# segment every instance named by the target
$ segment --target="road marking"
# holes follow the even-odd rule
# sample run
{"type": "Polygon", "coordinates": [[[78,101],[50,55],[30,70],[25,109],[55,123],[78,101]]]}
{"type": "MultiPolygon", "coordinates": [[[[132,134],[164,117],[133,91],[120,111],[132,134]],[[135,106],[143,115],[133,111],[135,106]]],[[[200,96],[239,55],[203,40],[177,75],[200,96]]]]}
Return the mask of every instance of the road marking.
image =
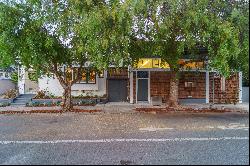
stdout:
{"type": "Polygon", "coordinates": [[[102,143],[121,142],[173,142],[192,141],[211,141],[230,140],[249,140],[249,137],[217,137],[219,138],[213,137],[215,138],[180,138],[164,139],[166,138],[158,139],[118,139],[108,139],[90,140],[61,140],[43,141],[0,141],[0,144],[50,144],[69,143],[102,143]]]}
{"type": "Polygon", "coordinates": [[[204,128],[214,129],[229,130],[249,130],[249,126],[245,125],[246,124],[234,123],[230,123],[230,124],[223,126],[224,125],[216,126],[207,126],[204,128]]]}
{"type": "Polygon", "coordinates": [[[140,131],[161,131],[168,130],[172,130],[175,128],[165,128],[167,127],[163,128],[156,128],[152,127],[149,127],[145,128],[139,128],[140,131]]]}

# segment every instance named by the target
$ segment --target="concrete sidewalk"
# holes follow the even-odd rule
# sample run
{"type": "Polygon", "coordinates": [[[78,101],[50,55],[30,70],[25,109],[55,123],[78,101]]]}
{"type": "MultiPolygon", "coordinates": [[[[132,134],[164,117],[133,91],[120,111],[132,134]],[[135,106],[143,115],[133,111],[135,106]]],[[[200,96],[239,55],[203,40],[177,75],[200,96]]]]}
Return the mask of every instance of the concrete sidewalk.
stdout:
{"type": "MultiPolygon", "coordinates": [[[[102,104],[98,104],[94,106],[74,106],[75,109],[90,110],[103,110],[99,113],[103,112],[106,113],[113,113],[117,114],[122,113],[136,113],[135,109],[138,108],[165,108],[166,106],[167,105],[157,106],[152,106],[152,105],[148,103],[144,103],[132,104],[125,102],[110,102],[112,103],[102,104]]],[[[5,107],[0,107],[0,111],[22,111],[41,110],[61,110],[61,106],[45,107],[34,107],[16,106],[9,106],[5,107]]],[[[213,105],[213,108],[223,109],[224,108],[228,108],[235,112],[238,111],[249,113],[249,103],[244,103],[240,104],[235,104],[237,105],[231,104],[217,104],[213,105]]],[[[181,105],[188,106],[195,109],[208,108],[210,107],[210,104],[201,104],[187,103],[181,105]]]]}
{"type": "Polygon", "coordinates": [[[240,110],[241,111],[248,112],[249,114],[249,102],[242,102],[244,103],[239,103],[235,105],[233,104],[213,104],[215,105],[207,104],[201,104],[187,103],[182,105],[189,106],[195,109],[204,108],[208,108],[212,106],[214,108],[216,108],[221,109],[226,108],[236,111],[240,110]]]}

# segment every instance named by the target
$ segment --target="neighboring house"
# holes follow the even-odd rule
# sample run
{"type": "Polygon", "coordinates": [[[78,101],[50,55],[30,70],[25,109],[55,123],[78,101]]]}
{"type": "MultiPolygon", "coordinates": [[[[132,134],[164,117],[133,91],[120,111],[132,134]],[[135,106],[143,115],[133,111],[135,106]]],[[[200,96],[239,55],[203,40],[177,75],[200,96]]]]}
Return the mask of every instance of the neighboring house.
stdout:
{"type": "MultiPolygon", "coordinates": [[[[81,95],[84,96],[89,95],[93,96],[95,95],[100,96],[107,95],[110,102],[116,102],[123,101],[132,103],[145,102],[151,102],[153,96],[158,96],[162,97],[163,102],[167,102],[170,88],[170,72],[168,64],[162,63],[160,58],[141,58],[138,63],[132,66],[116,70],[118,69],[110,67],[108,71],[104,71],[98,74],[94,71],[86,71],[82,73],[82,80],[72,86],[72,95],[77,96],[81,95]]],[[[227,79],[218,75],[214,72],[210,72],[206,71],[204,61],[199,61],[195,62],[191,62],[185,65],[183,70],[180,75],[179,82],[179,99],[185,99],[207,103],[227,103],[236,101],[241,103],[242,95],[242,75],[239,71],[227,79]]],[[[19,88],[19,93],[35,93],[39,90],[45,90],[56,96],[63,96],[63,89],[56,78],[49,78],[45,76],[39,79],[37,83],[28,79],[28,73],[21,68],[19,72],[20,73],[19,88]]],[[[188,59],[184,59],[180,61],[188,61],[188,59]]]]}
{"type": "Polygon", "coordinates": [[[11,89],[15,89],[16,87],[15,82],[14,84],[11,80],[11,73],[14,72],[14,68],[10,67],[11,68],[4,69],[0,69],[0,95],[6,92],[11,89]]]}

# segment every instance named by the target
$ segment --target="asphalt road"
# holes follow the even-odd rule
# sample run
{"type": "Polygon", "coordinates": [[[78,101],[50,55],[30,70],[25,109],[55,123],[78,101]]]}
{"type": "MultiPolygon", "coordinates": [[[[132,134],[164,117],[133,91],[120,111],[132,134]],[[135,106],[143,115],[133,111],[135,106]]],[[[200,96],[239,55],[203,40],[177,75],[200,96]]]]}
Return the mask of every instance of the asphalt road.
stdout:
{"type": "Polygon", "coordinates": [[[207,164],[249,164],[249,114],[244,114],[234,113],[184,114],[180,113],[158,114],[141,113],[135,114],[106,114],[100,113],[87,115],[82,113],[68,113],[64,114],[46,114],[0,115],[0,164],[87,164],[110,164],[114,165],[141,164],[207,164]]]}

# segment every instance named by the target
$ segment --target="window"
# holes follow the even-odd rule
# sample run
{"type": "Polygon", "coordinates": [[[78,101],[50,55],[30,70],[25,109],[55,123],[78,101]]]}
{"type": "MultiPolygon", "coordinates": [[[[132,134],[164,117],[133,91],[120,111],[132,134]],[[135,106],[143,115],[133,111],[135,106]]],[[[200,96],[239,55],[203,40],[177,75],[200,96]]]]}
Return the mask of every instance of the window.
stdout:
{"type": "MultiPolygon", "coordinates": [[[[81,80],[77,83],[94,84],[96,83],[96,72],[94,70],[90,70],[86,69],[81,73],[81,80]]],[[[76,77],[77,69],[74,70],[75,77],[76,77]]]]}
{"type": "MultiPolygon", "coordinates": [[[[83,84],[95,84],[96,82],[96,72],[93,70],[88,69],[84,69],[81,74],[80,82],[79,80],[77,83],[80,84],[78,83],[83,84]]],[[[68,80],[72,80],[72,79],[77,77],[78,68],[77,70],[77,68],[73,68],[71,71],[71,69],[67,69],[65,75],[66,73],[66,79],[68,80]]]]}
{"type": "Polygon", "coordinates": [[[96,72],[94,71],[89,71],[86,73],[87,77],[87,83],[91,83],[95,84],[96,82],[96,72]]]}
{"type": "Polygon", "coordinates": [[[6,73],[5,76],[6,78],[10,78],[10,73],[6,73]]]}
{"type": "Polygon", "coordinates": [[[4,77],[4,73],[1,72],[0,75],[0,77],[4,77]]]}
{"type": "Polygon", "coordinates": [[[100,78],[104,78],[104,70],[102,70],[98,72],[99,79],[100,78]]]}
{"type": "Polygon", "coordinates": [[[137,74],[137,78],[148,78],[149,76],[148,72],[146,71],[138,71],[137,74]]]}

